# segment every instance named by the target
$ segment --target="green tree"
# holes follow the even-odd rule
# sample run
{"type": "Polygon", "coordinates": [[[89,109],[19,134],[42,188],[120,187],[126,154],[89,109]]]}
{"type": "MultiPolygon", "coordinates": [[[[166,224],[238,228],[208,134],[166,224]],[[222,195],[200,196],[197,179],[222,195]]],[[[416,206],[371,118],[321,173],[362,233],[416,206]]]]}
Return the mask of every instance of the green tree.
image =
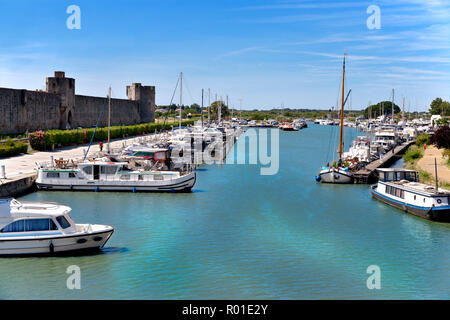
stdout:
{"type": "Polygon", "coordinates": [[[450,116],[450,103],[447,101],[445,101],[441,98],[436,98],[431,102],[429,112],[434,115],[450,116]]]}
{"type": "Polygon", "coordinates": [[[221,119],[223,120],[227,116],[230,114],[228,107],[223,102],[219,101],[214,101],[211,105],[211,115],[212,119],[218,120],[218,112],[219,106],[221,103],[221,119]]]}
{"type": "MultiPolygon", "coordinates": [[[[364,116],[365,118],[369,118],[369,109],[371,112],[371,116],[372,118],[380,116],[382,112],[383,109],[384,111],[384,115],[389,116],[393,115],[392,114],[392,102],[390,101],[382,101],[375,105],[370,106],[364,110],[364,116]]],[[[401,111],[399,106],[394,103],[394,114],[397,114],[401,111]]]]}
{"type": "Polygon", "coordinates": [[[195,110],[196,112],[200,112],[201,110],[200,104],[199,106],[197,103],[195,103],[191,105],[190,108],[191,109],[195,110]]]}

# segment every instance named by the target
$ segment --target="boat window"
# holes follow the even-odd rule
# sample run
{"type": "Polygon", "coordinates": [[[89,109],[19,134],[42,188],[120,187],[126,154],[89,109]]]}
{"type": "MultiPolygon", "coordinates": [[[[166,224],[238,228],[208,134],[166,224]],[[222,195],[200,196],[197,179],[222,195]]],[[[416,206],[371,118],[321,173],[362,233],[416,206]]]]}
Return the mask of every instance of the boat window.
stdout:
{"type": "Polygon", "coordinates": [[[66,229],[70,227],[71,225],[64,216],[60,216],[56,218],[57,222],[58,222],[62,229],[66,229]]]}
{"type": "Polygon", "coordinates": [[[139,175],[138,178],[138,180],[143,181],[144,180],[144,176],[143,175],[139,175]]]}
{"type": "Polygon", "coordinates": [[[70,172],[69,173],[69,178],[75,178],[76,177],[75,174],[76,173],[70,172]]]}
{"type": "Polygon", "coordinates": [[[26,232],[31,231],[40,231],[57,230],[57,228],[55,224],[52,219],[32,219],[28,220],[25,220],[25,230],[26,232]]]}
{"type": "Polygon", "coordinates": [[[417,181],[416,180],[416,173],[414,172],[401,172],[402,178],[401,180],[405,180],[413,182],[417,181]]]}
{"type": "Polygon", "coordinates": [[[130,175],[121,175],[120,178],[120,180],[130,180],[130,175]]]}
{"type": "Polygon", "coordinates": [[[160,181],[164,180],[164,176],[162,175],[154,175],[154,180],[160,180],[160,181]]]}
{"type": "Polygon", "coordinates": [[[61,175],[57,172],[48,172],[47,174],[47,178],[59,178],[60,176],[61,175]]]}
{"type": "Polygon", "coordinates": [[[404,199],[405,197],[405,195],[404,190],[390,186],[386,186],[386,193],[394,196],[400,198],[404,199]]]}
{"type": "Polygon", "coordinates": [[[22,220],[16,221],[7,226],[0,231],[3,233],[26,232],[35,231],[42,231],[57,230],[57,226],[52,219],[31,219],[27,220],[22,220]]]}
{"type": "Polygon", "coordinates": [[[101,166],[101,174],[109,174],[114,175],[116,173],[117,169],[117,167],[115,166],[101,166]]]}
{"type": "Polygon", "coordinates": [[[24,224],[25,226],[24,220],[20,220],[10,224],[2,229],[1,232],[3,233],[22,232],[24,231],[24,224]]]}
{"type": "Polygon", "coordinates": [[[92,173],[92,166],[87,166],[83,168],[83,172],[86,174],[91,175],[92,173]]]}
{"type": "Polygon", "coordinates": [[[385,172],[385,181],[394,181],[395,177],[394,176],[395,172],[385,172]]]}

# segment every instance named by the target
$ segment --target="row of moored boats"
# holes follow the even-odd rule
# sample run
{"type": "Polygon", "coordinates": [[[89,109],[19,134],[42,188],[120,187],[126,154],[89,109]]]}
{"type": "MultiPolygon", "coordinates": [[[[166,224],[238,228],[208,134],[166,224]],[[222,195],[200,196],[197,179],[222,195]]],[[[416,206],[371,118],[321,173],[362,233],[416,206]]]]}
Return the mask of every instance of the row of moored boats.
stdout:
{"type": "MultiPolygon", "coordinates": [[[[234,142],[243,131],[241,127],[225,123],[220,126],[211,125],[205,126],[201,125],[169,131],[138,141],[117,151],[101,152],[93,157],[81,160],[69,159],[51,159],[50,163],[38,163],[38,176],[36,182],[37,187],[42,190],[120,191],[138,192],[143,191],[168,192],[188,192],[194,187],[196,180],[195,162],[189,157],[182,157],[179,153],[190,152],[199,140],[201,151],[214,143],[219,151],[225,146],[227,141],[234,142]]],[[[103,247],[115,231],[112,226],[91,224],[78,224],[70,217],[71,207],[53,203],[31,202],[22,202],[12,198],[0,199],[0,255],[16,255],[57,254],[89,250],[97,250],[103,247]]]]}

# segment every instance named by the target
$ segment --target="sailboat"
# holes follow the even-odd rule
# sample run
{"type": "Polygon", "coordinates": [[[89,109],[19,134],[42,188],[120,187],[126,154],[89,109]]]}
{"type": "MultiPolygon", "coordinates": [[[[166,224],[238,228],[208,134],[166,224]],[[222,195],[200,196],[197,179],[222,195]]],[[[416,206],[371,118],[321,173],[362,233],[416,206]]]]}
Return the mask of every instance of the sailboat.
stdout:
{"type": "Polygon", "coordinates": [[[340,121],[339,155],[339,160],[331,167],[328,165],[322,168],[319,173],[316,177],[316,182],[331,183],[344,184],[353,183],[354,176],[345,165],[342,159],[343,157],[343,148],[344,118],[344,107],[345,103],[344,99],[345,85],[345,63],[346,55],[344,51],[343,67],[342,84],[341,104],[340,121]]]}

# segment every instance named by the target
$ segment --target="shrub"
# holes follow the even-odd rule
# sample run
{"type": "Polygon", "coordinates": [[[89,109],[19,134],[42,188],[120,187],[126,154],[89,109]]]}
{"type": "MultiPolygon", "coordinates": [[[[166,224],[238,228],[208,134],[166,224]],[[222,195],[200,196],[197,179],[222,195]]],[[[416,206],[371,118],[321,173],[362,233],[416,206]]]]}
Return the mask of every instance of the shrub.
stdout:
{"type": "Polygon", "coordinates": [[[429,134],[425,133],[421,133],[416,139],[416,140],[415,144],[420,147],[424,145],[425,144],[429,145],[429,138],[430,138],[429,134]]]}
{"type": "Polygon", "coordinates": [[[423,154],[422,153],[422,149],[414,145],[413,145],[407,150],[403,158],[405,162],[413,162],[418,159],[422,158],[423,154]]]}
{"type": "Polygon", "coordinates": [[[42,131],[36,131],[38,132],[31,133],[29,136],[29,141],[32,148],[36,150],[45,150],[46,140],[46,134],[42,131]]]}
{"type": "Polygon", "coordinates": [[[430,139],[430,143],[434,144],[435,146],[439,148],[450,149],[450,128],[449,126],[446,126],[439,128],[430,139]]]}
{"type": "MultiPolygon", "coordinates": [[[[86,129],[64,130],[51,130],[44,132],[40,131],[32,133],[29,136],[30,145],[33,149],[42,151],[51,149],[52,145],[56,146],[69,146],[89,143],[95,130],[94,128],[88,128],[86,129]]],[[[125,126],[112,126],[110,129],[110,135],[111,139],[122,138],[129,136],[133,136],[152,133],[161,130],[163,124],[147,123],[125,126]]],[[[97,128],[95,134],[94,141],[103,141],[107,140],[108,134],[108,127],[97,128]]],[[[184,120],[181,125],[191,125],[195,122],[192,120],[184,120]]],[[[178,123],[167,123],[165,129],[169,129],[171,125],[177,125],[178,123]]]]}
{"type": "Polygon", "coordinates": [[[8,140],[5,144],[0,144],[0,158],[5,157],[9,157],[17,155],[23,153],[27,153],[28,149],[28,144],[21,142],[13,142],[12,140],[8,140]]]}

